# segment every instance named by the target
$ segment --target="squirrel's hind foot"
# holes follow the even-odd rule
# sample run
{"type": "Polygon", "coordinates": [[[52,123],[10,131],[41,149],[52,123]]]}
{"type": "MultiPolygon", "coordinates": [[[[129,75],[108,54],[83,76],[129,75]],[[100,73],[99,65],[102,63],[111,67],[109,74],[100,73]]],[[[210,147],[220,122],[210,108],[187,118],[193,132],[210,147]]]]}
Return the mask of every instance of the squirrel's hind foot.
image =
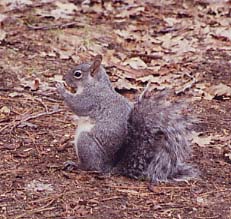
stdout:
{"type": "Polygon", "coordinates": [[[69,160],[65,162],[64,161],[63,168],[62,169],[66,171],[72,172],[73,171],[81,169],[80,168],[79,166],[76,162],[69,160]]]}

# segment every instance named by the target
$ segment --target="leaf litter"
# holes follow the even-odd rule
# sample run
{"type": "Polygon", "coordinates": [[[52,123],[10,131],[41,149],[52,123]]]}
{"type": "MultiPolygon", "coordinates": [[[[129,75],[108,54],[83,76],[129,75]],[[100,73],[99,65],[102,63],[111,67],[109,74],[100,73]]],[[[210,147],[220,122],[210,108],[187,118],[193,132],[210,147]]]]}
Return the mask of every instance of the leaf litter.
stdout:
{"type": "Polygon", "coordinates": [[[0,79],[0,145],[1,151],[0,172],[1,178],[0,187],[3,191],[0,195],[0,214],[7,218],[65,218],[82,217],[107,218],[112,217],[139,218],[223,218],[230,215],[230,152],[231,118],[230,89],[231,85],[230,72],[230,26],[231,22],[229,6],[230,1],[143,1],[139,0],[115,1],[71,1],[41,0],[29,1],[25,0],[15,1],[1,0],[0,5],[0,79]],[[72,144],[75,126],[70,113],[55,92],[55,84],[73,65],[90,60],[92,55],[103,54],[103,63],[117,91],[134,98],[148,82],[152,84],[151,88],[156,92],[169,89],[173,92],[172,99],[190,103],[189,108],[202,119],[197,131],[193,136],[193,163],[197,163],[203,179],[192,182],[155,185],[155,190],[149,191],[147,182],[135,181],[121,177],[101,179],[95,175],[79,171],[75,173],[67,173],[62,170],[62,163],[68,160],[76,160],[72,144]],[[52,187],[52,192],[45,193],[52,187]],[[31,185],[31,190],[26,186],[31,185]]]}

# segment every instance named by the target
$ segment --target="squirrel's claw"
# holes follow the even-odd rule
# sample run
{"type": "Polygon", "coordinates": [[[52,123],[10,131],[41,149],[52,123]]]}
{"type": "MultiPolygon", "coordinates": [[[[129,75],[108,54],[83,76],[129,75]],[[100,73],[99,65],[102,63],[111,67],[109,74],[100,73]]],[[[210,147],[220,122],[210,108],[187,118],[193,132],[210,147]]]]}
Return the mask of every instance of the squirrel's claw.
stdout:
{"type": "Polygon", "coordinates": [[[62,94],[65,92],[65,88],[63,84],[63,83],[58,82],[56,85],[56,88],[59,93],[62,94]]]}
{"type": "Polygon", "coordinates": [[[76,170],[80,169],[79,168],[77,164],[74,162],[69,160],[65,162],[64,163],[63,170],[67,171],[71,171],[69,172],[76,170]]]}

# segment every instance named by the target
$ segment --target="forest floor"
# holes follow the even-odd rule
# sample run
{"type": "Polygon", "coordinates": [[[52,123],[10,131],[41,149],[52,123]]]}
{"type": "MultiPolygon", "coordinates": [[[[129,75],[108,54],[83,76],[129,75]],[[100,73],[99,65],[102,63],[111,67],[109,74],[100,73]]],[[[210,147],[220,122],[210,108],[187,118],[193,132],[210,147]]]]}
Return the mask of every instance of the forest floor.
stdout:
{"type": "Polygon", "coordinates": [[[227,1],[172,1],[132,0],[118,1],[86,1],[74,0],[70,1],[40,0],[1,0],[0,5],[0,159],[0,219],[43,218],[125,218],[226,219],[231,218],[231,3],[227,1]],[[73,66],[84,61],[88,61],[96,54],[103,54],[103,63],[117,91],[131,98],[137,96],[148,81],[152,81],[152,87],[156,92],[167,89],[175,90],[173,97],[187,102],[194,115],[201,119],[197,131],[192,133],[192,140],[193,153],[191,161],[196,164],[201,173],[201,178],[187,182],[162,183],[150,188],[149,183],[116,176],[105,178],[95,173],[88,173],[83,171],[67,172],[62,169],[64,161],[76,159],[72,141],[76,125],[72,119],[72,114],[56,92],[55,84],[73,66]]]}

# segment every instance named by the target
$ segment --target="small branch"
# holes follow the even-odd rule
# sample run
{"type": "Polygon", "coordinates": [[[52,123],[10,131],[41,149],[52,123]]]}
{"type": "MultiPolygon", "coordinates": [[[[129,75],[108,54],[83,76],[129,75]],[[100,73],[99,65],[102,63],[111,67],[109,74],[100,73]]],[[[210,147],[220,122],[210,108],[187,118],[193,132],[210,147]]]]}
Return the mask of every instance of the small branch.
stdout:
{"type": "Polygon", "coordinates": [[[143,57],[153,59],[162,59],[162,56],[158,55],[154,55],[142,53],[131,53],[130,57],[138,57],[136,56],[141,57],[143,57]]]}
{"type": "Polygon", "coordinates": [[[55,99],[50,96],[52,95],[42,93],[40,92],[35,92],[28,90],[22,90],[11,88],[0,88],[0,91],[5,92],[13,92],[24,93],[28,93],[32,95],[39,96],[43,97],[42,98],[47,100],[51,102],[56,102],[58,103],[63,99],[59,98],[55,99]]]}
{"type": "Polygon", "coordinates": [[[22,214],[15,217],[15,219],[25,218],[27,216],[32,215],[36,213],[40,213],[46,211],[50,211],[56,209],[56,207],[39,207],[41,208],[36,208],[28,211],[22,214]]]}
{"type": "Polygon", "coordinates": [[[83,24],[79,24],[76,22],[68,22],[70,23],[60,24],[56,24],[48,26],[36,26],[28,24],[27,25],[28,28],[32,30],[44,30],[59,29],[72,28],[77,27],[81,28],[85,26],[83,24]]]}
{"type": "Polygon", "coordinates": [[[107,201],[117,199],[121,199],[121,196],[113,196],[111,197],[102,199],[101,201],[104,201],[102,202],[107,201]]]}
{"type": "Polygon", "coordinates": [[[178,95],[185,92],[187,90],[188,90],[193,87],[193,86],[197,81],[197,79],[196,78],[192,76],[187,73],[184,74],[186,75],[190,78],[192,79],[192,80],[184,85],[184,87],[176,91],[175,92],[176,95],[178,95]]]}
{"type": "Polygon", "coordinates": [[[59,112],[63,111],[61,110],[59,110],[55,109],[55,110],[48,112],[44,112],[33,115],[29,115],[23,119],[19,121],[19,123],[28,121],[28,120],[40,117],[45,115],[49,115],[59,112]]]}
{"type": "Polygon", "coordinates": [[[138,99],[138,102],[141,102],[144,96],[145,96],[149,89],[151,84],[151,81],[148,82],[148,83],[141,94],[138,99]]]}
{"type": "MultiPolygon", "coordinates": [[[[48,112],[44,112],[33,115],[28,115],[24,118],[23,118],[15,123],[11,129],[12,130],[22,123],[30,120],[33,119],[46,115],[49,115],[60,112],[63,110],[59,110],[55,109],[55,110],[48,112]]],[[[9,128],[11,125],[11,123],[5,126],[1,129],[0,128],[0,132],[1,132],[7,128],[9,128]]]]}

